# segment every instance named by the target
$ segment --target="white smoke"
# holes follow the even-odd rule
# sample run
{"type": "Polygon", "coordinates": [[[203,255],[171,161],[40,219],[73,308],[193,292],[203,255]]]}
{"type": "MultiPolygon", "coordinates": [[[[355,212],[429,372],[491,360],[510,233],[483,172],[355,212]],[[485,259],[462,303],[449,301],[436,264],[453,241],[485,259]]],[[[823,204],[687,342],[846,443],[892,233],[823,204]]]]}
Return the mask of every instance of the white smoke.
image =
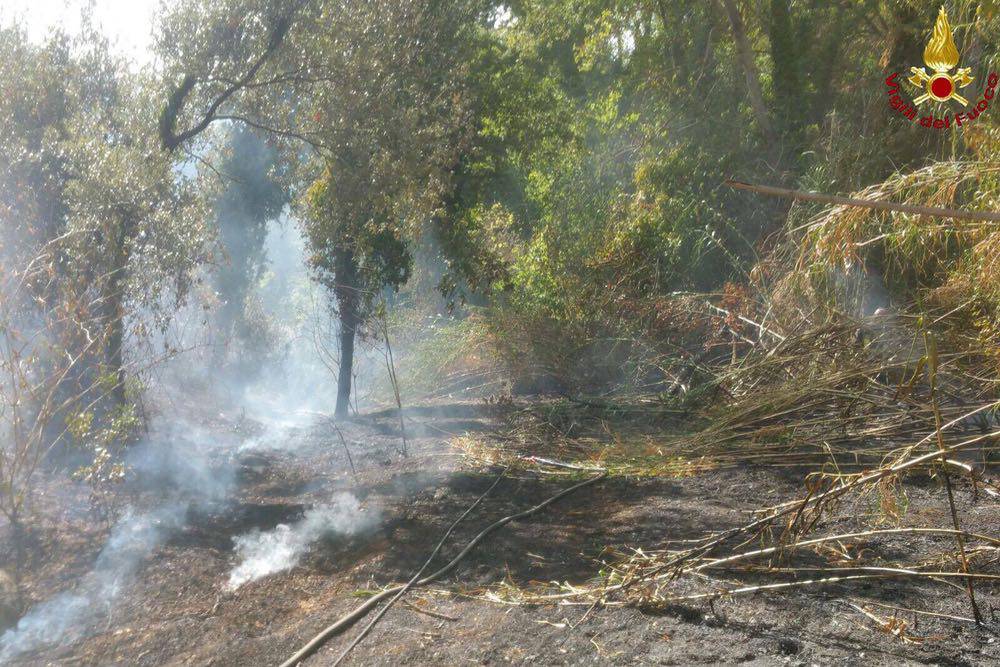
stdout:
{"type": "MultiPolygon", "coordinates": [[[[146,560],[154,557],[161,546],[184,527],[191,512],[219,512],[229,503],[236,480],[237,459],[232,456],[246,442],[226,442],[195,424],[173,422],[156,430],[142,443],[133,446],[126,458],[127,467],[136,478],[137,490],[158,499],[159,506],[146,511],[130,506],[115,525],[92,567],[73,588],[34,606],[15,626],[0,635],[0,664],[47,647],[68,645],[92,634],[111,615],[146,560]]],[[[364,511],[356,498],[346,493],[336,496],[331,503],[307,511],[302,520],[291,526],[282,525],[267,533],[256,531],[235,539],[236,551],[242,563],[232,574],[230,587],[295,566],[310,545],[326,534],[352,534],[374,524],[375,514],[364,511]]],[[[258,447],[276,446],[288,429],[270,428],[253,440],[258,447]]]]}
{"type": "Polygon", "coordinates": [[[36,606],[13,627],[0,636],[0,663],[6,662],[23,653],[37,650],[49,645],[70,643],[84,636],[101,617],[108,614],[120,593],[130,582],[141,563],[175,530],[183,523],[187,506],[171,505],[145,514],[135,514],[130,510],[115,525],[93,568],[82,580],[75,590],[63,593],[36,606]]]}
{"type": "MultiPolygon", "coordinates": [[[[194,293],[165,330],[151,326],[148,340],[126,351],[136,361],[165,357],[148,371],[151,403],[169,412],[157,418],[149,437],[129,448],[125,463],[141,500],[124,512],[89,571],[68,590],[32,607],[16,626],[0,634],[0,664],[48,647],[69,645],[94,633],[113,613],[146,561],[156,557],[158,548],[184,527],[190,514],[223,511],[238,485],[239,455],[245,451],[293,449],[303,440],[295,434],[315,423],[335,402],[335,384],[332,366],[337,332],[325,289],[311,280],[304,261],[305,241],[293,220],[269,223],[266,247],[269,264],[267,275],[252,289],[263,313],[280,334],[281,352],[251,373],[222,376],[212,357],[218,334],[206,313],[211,301],[194,293]],[[213,410],[241,415],[262,428],[252,436],[199,425],[205,401],[214,400],[220,384],[226,388],[213,410]]],[[[351,535],[376,524],[377,512],[363,510],[355,496],[342,494],[329,503],[307,511],[300,521],[267,532],[255,531],[233,539],[239,565],[232,571],[228,585],[231,589],[264,576],[294,567],[312,544],[327,534],[351,535]]],[[[366,372],[363,347],[355,360],[360,375],[366,372]]]]}
{"type": "Polygon", "coordinates": [[[220,508],[229,495],[234,479],[233,465],[217,456],[222,445],[196,425],[174,423],[158,430],[141,443],[133,446],[126,457],[127,468],[138,478],[138,489],[153,494],[159,499],[157,507],[145,511],[130,506],[112,528],[106,542],[91,568],[73,588],[35,606],[12,628],[0,635],[0,663],[4,663],[22,654],[54,645],[67,645],[89,635],[101,621],[111,614],[120,595],[132,582],[138,569],[162,544],[183,527],[190,511],[220,508]]]}
{"type": "Polygon", "coordinates": [[[235,550],[240,562],[231,572],[227,585],[227,589],[234,590],[246,583],[296,566],[309,547],[318,540],[327,535],[351,535],[371,527],[377,522],[376,513],[363,510],[359,501],[352,494],[344,492],[335,496],[332,502],[308,510],[301,520],[291,525],[281,524],[269,532],[255,531],[234,538],[235,550]]]}

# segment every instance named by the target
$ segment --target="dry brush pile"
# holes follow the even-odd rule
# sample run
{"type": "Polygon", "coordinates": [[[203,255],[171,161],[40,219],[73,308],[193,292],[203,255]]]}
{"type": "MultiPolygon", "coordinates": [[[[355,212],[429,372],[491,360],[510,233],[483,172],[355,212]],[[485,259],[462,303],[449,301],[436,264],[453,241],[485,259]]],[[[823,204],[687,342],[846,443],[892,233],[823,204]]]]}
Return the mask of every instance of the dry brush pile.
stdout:
{"type": "MultiPolygon", "coordinates": [[[[744,524],[692,540],[618,550],[606,561],[601,577],[587,585],[518,589],[506,586],[488,593],[491,599],[527,603],[629,604],[647,608],[768,591],[781,592],[832,586],[845,595],[862,582],[877,580],[934,582],[966,599],[967,614],[925,612],[952,621],[980,622],[985,617],[975,591],[994,588],[1000,577],[1000,535],[995,521],[980,525],[968,516],[969,508],[996,506],[1000,490],[990,478],[1000,425],[994,416],[998,405],[995,255],[989,250],[1000,242],[1000,232],[984,224],[846,207],[818,211],[792,231],[793,241],[752,273],[753,289],[730,289],[706,302],[688,295],[677,298],[693,319],[701,318],[704,342],[685,356],[688,362],[670,369],[676,380],[655,396],[562,401],[514,420],[507,439],[486,447],[464,442],[466,452],[482,459],[546,466],[555,460],[570,461],[582,471],[602,468],[629,477],[651,472],[649,456],[616,456],[616,443],[645,424],[676,433],[657,437],[659,458],[687,462],[689,472],[720,466],[786,466],[803,473],[801,496],[777,506],[758,508],[744,524]],[[939,499],[941,522],[907,514],[909,497],[915,487],[939,499]]],[[[945,164],[893,179],[858,195],[872,200],[979,209],[991,208],[996,165],[945,164]]],[[[884,630],[910,642],[918,640],[897,617],[855,605],[855,609],[884,630]]],[[[683,464],[652,469],[657,474],[679,474],[683,464]]]]}

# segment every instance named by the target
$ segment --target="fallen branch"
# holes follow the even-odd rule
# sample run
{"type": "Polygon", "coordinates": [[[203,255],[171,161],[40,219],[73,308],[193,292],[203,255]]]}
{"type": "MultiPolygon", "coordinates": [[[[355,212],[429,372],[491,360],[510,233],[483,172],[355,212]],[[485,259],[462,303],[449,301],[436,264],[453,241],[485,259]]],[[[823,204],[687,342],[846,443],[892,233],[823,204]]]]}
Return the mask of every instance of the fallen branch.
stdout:
{"type": "MultiPolygon", "coordinates": [[[[806,540],[795,543],[776,546],[741,553],[704,563],[688,570],[694,572],[706,569],[715,568],[741,561],[772,554],[832,542],[868,537],[908,534],[934,534],[954,536],[959,532],[955,530],[947,528],[898,528],[892,529],[874,530],[828,536],[806,540]]],[[[974,533],[962,532],[964,537],[982,540],[992,544],[1000,546],[1000,539],[974,533]]]]}
{"type": "Polygon", "coordinates": [[[776,519],[795,513],[800,513],[811,504],[816,508],[822,503],[839,497],[853,489],[905,471],[918,466],[929,463],[941,457],[942,453],[947,454],[967,448],[974,444],[1000,436],[1000,430],[966,440],[946,448],[942,451],[935,451],[866,473],[817,495],[811,495],[787,505],[761,518],[739,527],[724,532],[706,544],[683,554],[657,569],[662,571],[695,557],[707,555],[721,544],[737,535],[746,533],[768,525],[776,519]]]}
{"type": "Polygon", "coordinates": [[[775,197],[837,205],[913,214],[965,220],[1000,222],[1000,213],[987,211],[963,211],[952,209],[882,201],[861,199],[752,184],[727,179],[724,184],[735,189],[753,192],[775,197]]]}
{"type": "Polygon", "coordinates": [[[447,615],[431,610],[423,609],[407,601],[403,601],[401,604],[407,608],[417,613],[429,616],[433,618],[453,622],[460,620],[456,617],[447,615]]]}
{"type": "Polygon", "coordinates": [[[333,667],[341,664],[353,648],[357,646],[385,614],[415,583],[429,566],[459,523],[463,521],[495,488],[511,469],[508,465],[497,477],[491,486],[472,503],[449,527],[422,566],[407,582],[385,606],[381,608],[371,621],[355,638],[333,663],[333,667]]]}
{"type": "MultiPolygon", "coordinates": [[[[836,576],[806,580],[749,586],[732,589],[724,589],[707,593],[669,597],[657,600],[657,604],[666,604],[687,601],[710,599],[775,590],[806,587],[815,585],[820,586],[832,583],[868,579],[903,578],[971,578],[995,581],[1000,579],[1000,575],[993,575],[977,573],[947,572],[930,572],[889,568],[869,568],[878,572],[867,574],[836,576]]],[[[865,570],[866,568],[850,568],[849,571],[865,570]]],[[[835,569],[818,571],[838,571],[835,569]]]]}
{"type": "Polygon", "coordinates": [[[539,512],[564,497],[606,478],[608,473],[603,471],[601,474],[572,486],[562,491],[533,507],[518,513],[503,518],[488,526],[471,540],[456,557],[439,570],[410,584],[394,586],[371,597],[364,603],[326,628],[318,634],[281,665],[281,667],[294,667],[310,656],[331,638],[347,629],[357,622],[384,599],[407,589],[423,586],[433,582],[449,573],[486,537],[493,532],[513,521],[529,517],[539,512]]]}

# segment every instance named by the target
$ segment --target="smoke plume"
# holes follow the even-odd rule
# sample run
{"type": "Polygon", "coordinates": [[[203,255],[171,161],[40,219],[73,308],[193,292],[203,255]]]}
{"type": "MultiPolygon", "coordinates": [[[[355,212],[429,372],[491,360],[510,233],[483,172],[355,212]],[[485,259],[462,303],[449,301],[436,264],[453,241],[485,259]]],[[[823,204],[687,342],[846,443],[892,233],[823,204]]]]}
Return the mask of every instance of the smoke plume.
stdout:
{"type": "Polygon", "coordinates": [[[187,508],[177,503],[148,513],[136,514],[129,510],[115,525],[92,570],[85,576],[75,590],[63,593],[38,605],[19,621],[17,626],[5,632],[0,639],[0,662],[5,662],[25,652],[33,651],[48,645],[70,643],[84,636],[98,620],[108,615],[120,593],[130,582],[141,563],[174,531],[183,523],[187,508]]]}
{"type": "Polygon", "coordinates": [[[296,566],[309,547],[318,540],[329,535],[351,535],[369,528],[375,524],[377,517],[374,512],[364,510],[355,496],[346,492],[337,495],[331,503],[318,506],[307,511],[301,520],[291,525],[280,524],[271,531],[264,532],[257,530],[234,538],[235,550],[240,563],[231,571],[227,586],[232,591],[246,583],[296,566]]]}

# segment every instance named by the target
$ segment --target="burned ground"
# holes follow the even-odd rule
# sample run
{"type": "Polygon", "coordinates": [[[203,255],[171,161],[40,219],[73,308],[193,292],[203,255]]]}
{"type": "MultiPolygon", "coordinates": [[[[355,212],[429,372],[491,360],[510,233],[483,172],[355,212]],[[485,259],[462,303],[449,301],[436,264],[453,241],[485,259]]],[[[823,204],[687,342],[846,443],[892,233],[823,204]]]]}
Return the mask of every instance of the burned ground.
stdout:
{"type": "MultiPolygon", "coordinates": [[[[775,505],[800,495],[803,469],[738,465],[675,478],[613,476],[491,536],[444,580],[410,593],[351,655],[352,664],[858,664],[990,664],[1000,659],[993,609],[1000,607],[1000,584],[978,584],[979,603],[988,616],[986,627],[882,607],[875,604],[965,617],[969,612],[962,594],[937,581],[874,580],[646,609],[585,604],[523,605],[494,594],[506,587],[529,587],[538,582],[584,583],[596,578],[611,550],[650,549],[742,524],[752,508],[775,505]],[[879,628],[858,606],[886,620],[896,614],[908,624],[901,637],[879,628]]],[[[448,525],[492,483],[500,467],[473,464],[452,438],[472,430],[488,438],[502,426],[478,402],[414,410],[408,420],[409,457],[399,457],[398,419],[392,412],[375,413],[338,426],[323,417],[252,449],[224,448],[214,455],[218,468],[236,470],[232,494],[222,505],[190,511],[183,524],[144,560],[107,615],[94,621],[80,641],[19,656],[12,664],[278,665],[318,631],[358,604],[364,592],[407,579],[418,569],[448,525]],[[375,525],[350,536],[330,537],[313,544],[299,565],[227,591],[225,584],[234,563],[234,537],[298,520],[307,509],[348,490],[380,517],[375,525]]],[[[37,508],[44,519],[34,533],[25,586],[32,604],[74,587],[93,564],[108,531],[60,509],[74,493],[78,508],[86,501],[84,490],[64,486],[37,508]]],[[[565,476],[513,469],[478,509],[460,525],[434,565],[443,564],[488,523],[537,503],[569,484],[565,476]]],[[[948,526],[949,515],[937,481],[916,478],[907,487],[909,505],[901,525],[948,526]]],[[[950,542],[944,537],[913,536],[904,541],[873,537],[862,548],[890,559],[911,560],[950,542]]],[[[968,487],[957,488],[964,523],[975,532],[998,535],[1000,519],[995,499],[972,502],[968,487]]],[[[832,529],[849,529],[857,518],[873,514],[872,499],[853,499],[832,529]]],[[[358,628],[331,641],[306,664],[331,664],[358,628]]],[[[223,419],[204,426],[220,438],[240,441],[232,422],[223,419]]],[[[721,584],[688,578],[675,583],[678,593],[706,591],[721,584]]],[[[128,493],[129,503],[156,502],[138,491],[128,493]]],[[[997,572],[996,562],[982,565],[980,571],[997,572]]]]}

